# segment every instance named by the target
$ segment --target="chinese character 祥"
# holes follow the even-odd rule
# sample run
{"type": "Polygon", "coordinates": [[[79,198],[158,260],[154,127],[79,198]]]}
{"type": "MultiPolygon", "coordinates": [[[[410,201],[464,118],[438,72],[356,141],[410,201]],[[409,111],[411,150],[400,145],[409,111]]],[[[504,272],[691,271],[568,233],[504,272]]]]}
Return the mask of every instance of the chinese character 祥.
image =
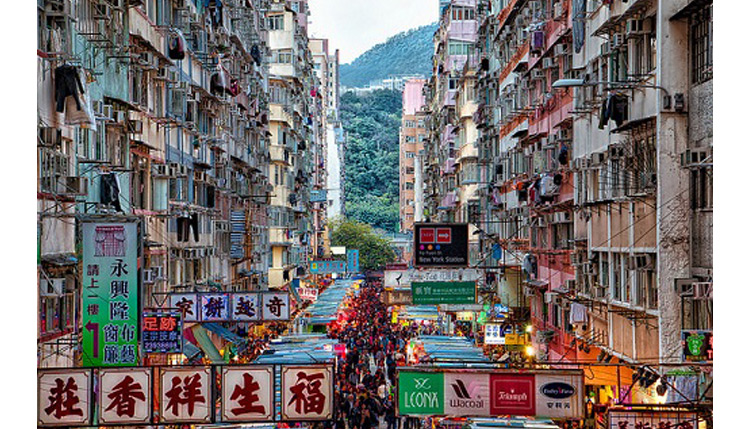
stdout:
{"type": "Polygon", "coordinates": [[[125,264],[123,259],[117,259],[115,260],[117,261],[112,264],[112,268],[111,275],[117,277],[121,277],[123,274],[126,275],[128,274],[127,264],[126,262],[125,264]]]}
{"type": "Polygon", "coordinates": [[[117,343],[118,340],[119,326],[111,324],[106,324],[102,329],[104,332],[104,343],[117,343]]]}
{"type": "Polygon", "coordinates": [[[265,407],[261,404],[255,404],[260,399],[257,393],[260,389],[260,385],[253,379],[252,375],[245,373],[247,374],[243,374],[243,386],[236,385],[231,397],[229,398],[232,400],[237,400],[240,406],[231,409],[231,412],[235,415],[250,413],[258,413],[265,414],[265,407]]]}
{"type": "Polygon", "coordinates": [[[269,302],[266,306],[272,314],[274,314],[276,317],[280,317],[281,313],[282,307],[286,305],[284,303],[278,296],[274,296],[269,302]]]}
{"type": "Polygon", "coordinates": [[[116,298],[120,296],[127,298],[129,297],[129,282],[126,280],[113,280],[110,285],[110,298],[112,299],[116,298]]]}
{"type": "Polygon", "coordinates": [[[171,409],[172,415],[179,416],[179,405],[187,405],[188,415],[192,417],[196,403],[206,403],[205,399],[200,390],[202,386],[199,373],[192,376],[186,376],[183,381],[179,376],[172,377],[172,388],[164,394],[169,400],[165,409],[171,409]],[[184,384],[184,388],[179,385],[184,384]]]}
{"type": "Polygon", "coordinates": [[[206,304],[204,306],[206,313],[205,312],[206,317],[213,318],[222,318],[221,313],[223,309],[223,299],[220,297],[209,297],[206,304]]]}
{"type": "Polygon", "coordinates": [[[253,300],[247,299],[247,301],[244,297],[240,297],[235,309],[235,315],[245,315],[249,317],[254,317],[256,313],[255,304],[253,300]]]}
{"type": "Polygon", "coordinates": [[[57,420],[70,415],[83,416],[83,411],[79,408],[74,407],[81,401],[77,395],[78,387],[74,379],[70,376],[65,384],[61,378],[55,378],[55,386],[50,391],[50,396],[48,396],[49,404],[44,410],[47,415],[53,415],[57,420]]]}
{"type": "Polygon", "coordinates": [[[176,303],[176,307],[177,307],[181,310],[183,318],[188,314],[193,315],[192,307],[194,303],[194,301],[190,300],[185,297],[182,297],[180,301],[176,303]]]}
{"type": "Polygon", "coordinates": [[[127,302],[121,302],[110,302],[110,320],[129,320],[129,306],[127,302]]]}
{"type": "Polygon", "coordinates": [[[112,392],[106,396],[112,401],[105,411],[115,408],[116,414],[120,417],[124,416],[133,417],[135,412],[135,400],[145,401],[145,395],[142,391],[142,386],[134,381],[132,377],[128,375],[119,383],[113,387],[112,392]]]}
{"type": "Polygon", "coordinates": [[[324,374],[319,373],[308,376],[304,371],[297,372],[297,381],[289,390],[294,394],[287,405],[295,404],[295,411],[299,414],[303,412],[306,414],[312,412],[318,414],[322,414],[325,403],[326,397],[320,390],[324,374]]]}

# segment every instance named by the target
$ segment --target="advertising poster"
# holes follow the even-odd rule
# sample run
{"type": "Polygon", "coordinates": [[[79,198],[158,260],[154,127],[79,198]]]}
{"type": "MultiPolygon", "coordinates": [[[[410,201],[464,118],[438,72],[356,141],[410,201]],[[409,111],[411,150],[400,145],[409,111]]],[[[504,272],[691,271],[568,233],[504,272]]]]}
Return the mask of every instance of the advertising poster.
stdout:
{"type": "Polygon", "coordinates": [[[446,415],[467,416],[476,416],[489,415],[490,411],[489,405],[490,401],[489,374],[485,373],[446,373],[444,377],[445,381],[444,391],[445,393],[445,406],[444,411],[446,415]]]}
{"type": "Polygon", "coordinates": [[[181,314],[179,311],[171,312],[144,312],[142,317],[141,340],[144,353],[182,353],[182,329],[181,314]]]}
{"type": "Polygon", "coordinates": [[[444,378],[443,373],[411,372],[407,371],[400,371],[398,374],[398,407],[399,415],[408,415],[412,416],[427,415],[441,415],[445,414],[444,402],[445,402],[444,385],[444,378]]]}

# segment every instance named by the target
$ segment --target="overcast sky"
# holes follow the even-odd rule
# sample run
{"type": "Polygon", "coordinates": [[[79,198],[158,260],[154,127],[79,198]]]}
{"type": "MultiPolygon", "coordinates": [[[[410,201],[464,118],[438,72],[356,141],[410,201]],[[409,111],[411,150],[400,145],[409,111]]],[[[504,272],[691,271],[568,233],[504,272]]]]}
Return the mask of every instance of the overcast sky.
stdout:
{"type": "Polygon", "coordinates": [[[348,63],[373,46],[400,32],[438,21],[439,0],[309,0],[310,14],[309,36],[316,38],[328,38],[330,42],[330,50],[340,49],[340,64],[348,63]]]}

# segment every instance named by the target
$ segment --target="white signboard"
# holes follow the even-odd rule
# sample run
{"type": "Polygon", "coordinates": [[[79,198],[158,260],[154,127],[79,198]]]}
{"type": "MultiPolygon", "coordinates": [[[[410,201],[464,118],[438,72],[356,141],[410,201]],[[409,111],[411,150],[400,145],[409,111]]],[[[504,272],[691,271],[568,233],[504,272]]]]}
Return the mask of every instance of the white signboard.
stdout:
{"type": "Polygon", "coordinates": [[[122,368],[118,369],[100,369],[99,374],[98,405],[99,424],[131,424],[135,425],[148,424],[151,419],[152,402],[151,393],[151,368],[122,368]]]}
{"type": "Polygon", "coordinates": [[[331,253],[334,255],[345,255],[346,253],[346,247],[344,246],[331,246],[331,253]]]}
{"type": "Polygon", "coordinates": [[[235,321],[256,321],[260,319],[261,310],[258,293],[234,293],[232,297],[231,318],[235,321]]]}
{"type": "Polygon", "coordinates": [[[681,429],[699,429],[698,414],[693,412],[686,412],[637,410],[609,410],[609,429],[634,428],[649,428],[656,429],[660,428],[681,429]]]}
{"type": "Polygon", "coordinates": [[[64,370],[46,370],[38,372],[38,402],[37,423],[38,427],[53,426],[89,426],[91,422],[90,409],[90,397],[92,377],[91,371],[86,369],[68,369],[64,370]]]}
{"type": "Polygon", "coordinates": [[[484,343],[490,345],[505,345],[505,333],[502,324],[494,323],[485,323],[484,339],[484,343]]]}
{"type": "Polygon", "coordinates": [[[161,423],[207,423],[211,421],[211,410],[213,405],[211,371],[210,367],[191,367],[193,368],[162,369],[160,380],[160,395],[159,402],[161,423]]]}
{"type": "Polygon", "coordinates": [[[479,281],[482,276],[481,271],[477,269],[429,269],[423,270],[409,269],[407,270],[387,270],[384,274],[384,286],[397,288],[400,287],[411,287],[411,282],[454,281],[479,281]]]}
{"type": "Polygon", "coordinates": [[[289,293],[264,293],[262,296],[262,316],[263,320],[275,321],[276,320],[289,320],[290,316],[289,293]]]}
{"type": "Polygon", "coordinates": [[[200,311],[201,315],[201,320],[205,322],[216,321],[226,321],[231,320],[230,309],[230,298],[229,294],[223,293],[215,293],[210,294],[200,294],[200,303],[201,307],[200,311]]]}
{"type": "Polygon", "coordinates": [[[299,291],[299,295],[301,299],[309,300],[313,302],[317,301],[318,295],[318,289],[316,288],[300,288],[299,291]]]}
{"type": "Polygon", "coordinates": [[[169,307],[172,308],[180,309],[184,322],[197,322],[199,319],[199,303],[197,295],[193,293],[194,294],[171,294],[169,297],[169,307]]]}
{"type": "Polygon", "coordinates": [[[478,416],[490,414],[489,404],[490,402],[489,377],[489,373],[445,373],[444,380],[444,389],[445,395],[444,410],[446,415],[467,416],[475,415],[478,416]]]}
{"type": "Polygon", "coordinates": [[[333,395],[333,374],[331,366],[287,366],[282,369],[281,379],[282,383],[281,401],[281,414],[283,420],[304,421],[333,419],[333,407],[332,403],[333,395]]]}
{"type": "Polygon", "coordinates": [[[244,367],[226,366],[222,368],[222,405],[221,412],[223,421],[272,421],[274,409],[273,403],[274,391],[274,380],[272,367],[260,366],[248,366],[244,367]]]}
{"type": "Polygon", "coordinates": [[[583,414],[583,381],[580,376],[566,375],[559,375],[537,374],[535,382],[536,386],[536,414],[540,416],[552,418],[574,418],[583,414]]]}

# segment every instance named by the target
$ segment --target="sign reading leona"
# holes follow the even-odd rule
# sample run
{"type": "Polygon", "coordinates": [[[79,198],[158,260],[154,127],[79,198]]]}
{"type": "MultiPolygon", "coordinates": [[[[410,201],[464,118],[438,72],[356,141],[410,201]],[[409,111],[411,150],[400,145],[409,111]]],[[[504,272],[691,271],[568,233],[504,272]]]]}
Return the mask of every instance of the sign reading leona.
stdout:
{"type": "Polygon", "coordinates": [[[547,418],[583,418],[583,372],[576,370],[559,370],[519,372],[510,370],[480,369],[475,370],[435,368],[406,368],[398,370],[398,412],[400,416],[420,416],[491,417],[499,415],[533,416],[547,418]]]}

